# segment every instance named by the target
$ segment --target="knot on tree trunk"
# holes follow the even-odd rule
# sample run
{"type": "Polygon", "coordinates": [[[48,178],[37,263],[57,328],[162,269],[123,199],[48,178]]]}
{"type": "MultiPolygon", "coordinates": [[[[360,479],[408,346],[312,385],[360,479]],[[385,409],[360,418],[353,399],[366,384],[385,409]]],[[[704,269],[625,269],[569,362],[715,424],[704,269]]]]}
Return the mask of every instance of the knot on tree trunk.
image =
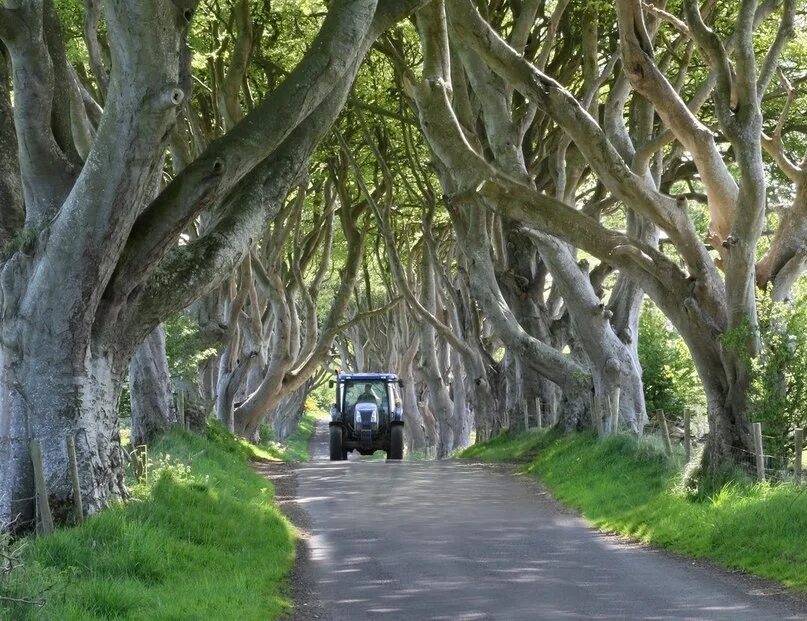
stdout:
{"type": "Polygon", "coordinates": [[[606,360],[604,367],[605,374],[610,380],[615,380],[619,377],[621,370],[621,364],[617,358],[611,357],[606,360]]]}
{"type": "Polygon", "coordinates": [[[169,109],[181,105],[184,100],[185,96],[183,91],[175,85],[172,85],[163,92],[160,99],[160,107],[163,109],[169,109]]]}

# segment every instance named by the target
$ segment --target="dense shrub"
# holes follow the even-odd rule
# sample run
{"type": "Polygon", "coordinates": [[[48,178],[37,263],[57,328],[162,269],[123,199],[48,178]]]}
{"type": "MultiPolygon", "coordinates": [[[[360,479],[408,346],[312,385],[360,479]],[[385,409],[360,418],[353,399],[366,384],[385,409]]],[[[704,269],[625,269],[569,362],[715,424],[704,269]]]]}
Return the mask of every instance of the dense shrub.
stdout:
{"type": "Polygon", "coordinates": [[[669,323],[663,314],[650,302],[646,301],[639,320],[639,333],[638,350],[641,365],[648,415],[660,410],[671,416],[682,416],[685,407],[703,407],[705,403],[705,396],[692,359],[687,348],[682,339],[669,323]]]}
{"type": "Polygon", "coordinates": [[[792,451],[792,429],[807,426],[807,297],[801,292],[792,303],[773,303],[767,296],[760,301],[759,323],[762,347],[760,355],[752,362],[753,380],[750,396],[750,419],[763,422],[766,451],[779,456],[788,456],[792,451]]]}

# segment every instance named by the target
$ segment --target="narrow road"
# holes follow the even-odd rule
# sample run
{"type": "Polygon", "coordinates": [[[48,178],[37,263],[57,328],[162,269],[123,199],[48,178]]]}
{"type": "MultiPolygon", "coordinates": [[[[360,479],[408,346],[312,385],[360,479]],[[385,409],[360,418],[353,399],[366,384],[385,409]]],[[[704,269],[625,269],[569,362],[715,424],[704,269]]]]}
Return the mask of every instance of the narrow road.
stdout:
{"type": "Polygon", "coordinates": [[[535,481],[514,475],[505,467],[455,462],[390,462],[362,459],[332,463],[327,460],[326,425],[321,425],[314,439],[314,461],[296,468],[296,512],[302,515],[308,535],[308,552],[300,562],[308,584],[298,597],[296,618],[340,620],[428,620],[673,619],[777,620],[806,618],[804,606],[763,583],[617,540],[588,528],[584,522],[558,506],[535,481]]]}

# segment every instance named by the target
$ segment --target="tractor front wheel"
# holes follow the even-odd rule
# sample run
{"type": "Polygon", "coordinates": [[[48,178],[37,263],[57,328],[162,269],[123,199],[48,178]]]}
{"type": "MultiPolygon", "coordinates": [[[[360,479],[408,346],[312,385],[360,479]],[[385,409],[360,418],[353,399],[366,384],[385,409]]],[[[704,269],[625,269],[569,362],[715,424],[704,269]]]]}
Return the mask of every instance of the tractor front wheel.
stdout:
{"type": "Polygon", "coordinates": [[[387,453],[387,460],[400,460],[403,458],[404,440],[404,430],[402,425],[394,425],[390,431],[390,447],[387,453]]]}
{"type": "Polygon", "coordinates": [[[337,461],[344,460],[346,457],[342,447],[342,431],[341,427],[333,426],[330,429],[330,441],[329,445],[330,451],[330,461],[337,461]]]}

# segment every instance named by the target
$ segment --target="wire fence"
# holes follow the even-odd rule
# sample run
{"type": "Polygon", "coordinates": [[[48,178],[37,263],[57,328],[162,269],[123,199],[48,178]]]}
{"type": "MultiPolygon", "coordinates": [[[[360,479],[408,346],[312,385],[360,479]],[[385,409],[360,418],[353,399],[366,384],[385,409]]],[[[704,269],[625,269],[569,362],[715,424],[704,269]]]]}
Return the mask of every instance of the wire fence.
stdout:
{"type": "Polygon", "coordinates": [[[795,460],[785,456],[768,454],[763,451],[761,455],[761,460],[758,461],[756,452],[750,451],[742,447],[732,446],[737,465],[747,473],[749,477],[773,483],[804,483],[804,477],[796,469],[795,460]]]}
{"type": "MultiPolygon", "coordinates": [[[[86,430],[80,429],[76,435],[67,440],[69,454],[73,447],[73,453],[70,457],[72,463],[76,468],[76,478],[73,482],[73,504],[74,520],[78,523],[83,520],[81,504],[116,493],[124,487],[123,479],[130,475],[138,481],[142,481],[148,477],[148,451],[145,445],[134,447],[130,452],[121,446],[118,455],[124,472],[101,477],[81,475],[75,457],[74,447],[69,446],[72,439],[82,440],[88,454],[93,452],[92,445],[86,430]]],[[[49,515],[41,515],[50,513],[49,503],[49,495],[44,476],[37,477],[37,473],[43,474],[44,468],[42,452],[39,448],[34,452],[32,447],[31,456],[34,467],[34,475],[31,481],[31,496],[11,498],[13,519],[0,523],[0,533],[11,533],[16,537],[33,533],[38,535],[49,534],[52,523],[49,515]],[[50,522],[50,528],[46,522],[50,522]]],[[[31,446],[38,445],[37,441],[30,441],[31,446]]]]}
{"type": "MultiPolygon", "coordinates": [[[[732,446],[731,449],[736,465],[753,479],[775,483],[792,483],[801,484],[805,482],[802,470],[804,451],[803,441],[804,433],[803,429],[794,429],[792,435],[792,444],[786,447],[781,445],[783,439],[770,436],[762,436],[762,423],[751,423],[754,451],[745,446],[732,446]],[[767,451],[765,447],[778,446],[781,452],[777,454],[767,451]]],[[[668,420],[663,412],[657,412],[647,427],[647,433],[657,436],[671,454],[674,447],[683,446],[687,460],[692,454],[696,446],[705,444],[708,437],[708,420],[704,408],[687,408],[683,417],[672,417],[668,420]]]]}

